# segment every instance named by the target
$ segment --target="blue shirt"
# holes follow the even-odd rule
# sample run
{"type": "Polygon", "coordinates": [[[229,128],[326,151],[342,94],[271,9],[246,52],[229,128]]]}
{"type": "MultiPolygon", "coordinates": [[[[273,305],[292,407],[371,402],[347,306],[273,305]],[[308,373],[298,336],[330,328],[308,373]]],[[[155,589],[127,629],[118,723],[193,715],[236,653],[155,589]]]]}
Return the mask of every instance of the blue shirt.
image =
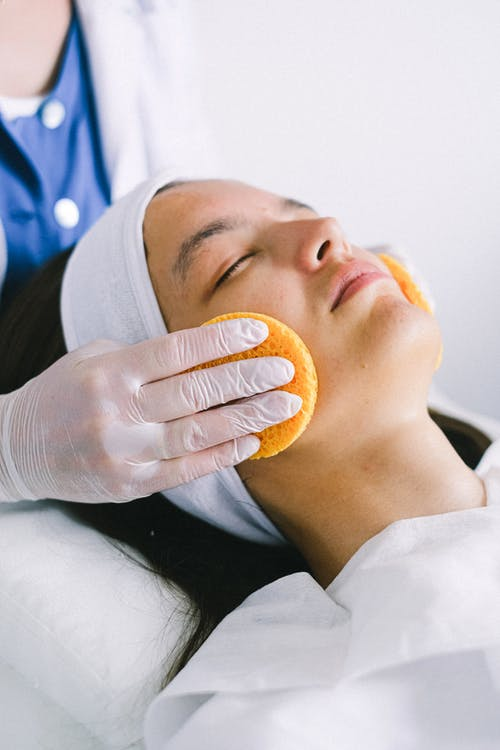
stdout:
{"type": "Polygon", "coordinates": [[[2,303],[8,299],[26,282],[36,269],[52,256],[73,245],[96,220],[110,202],[110,191],[102,157],[85,46],[75,12],[67,36],[56,84],[33,116],[17,118],[8,122],[0,118],[0,215],[6,238],[8,255],[6,276],[2,293],[2,303]]]}

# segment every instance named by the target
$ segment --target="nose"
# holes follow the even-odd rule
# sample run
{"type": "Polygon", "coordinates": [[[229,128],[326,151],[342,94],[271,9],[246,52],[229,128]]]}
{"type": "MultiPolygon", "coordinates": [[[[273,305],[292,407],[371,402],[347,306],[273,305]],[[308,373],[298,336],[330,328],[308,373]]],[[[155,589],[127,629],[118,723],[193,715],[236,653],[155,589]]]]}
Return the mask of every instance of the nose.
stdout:
{"type": "Polygon", "coordinates": [[[332,217],[310,219],[299,222],[300,226],[296,236],[297,242],[294,261],[302,271],[313,272],[328,264],[336,265],[351,260],[353,256],[352,249],[337,219],[332,217]]]}

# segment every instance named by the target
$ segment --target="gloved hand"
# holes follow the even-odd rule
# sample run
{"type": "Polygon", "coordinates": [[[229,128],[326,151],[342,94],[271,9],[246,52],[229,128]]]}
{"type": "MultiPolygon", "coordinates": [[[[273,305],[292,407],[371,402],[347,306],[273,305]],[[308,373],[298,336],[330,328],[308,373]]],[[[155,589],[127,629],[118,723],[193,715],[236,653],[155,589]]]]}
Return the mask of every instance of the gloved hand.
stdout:
{"type": "Polygon", "coordinates": [[[179,374],[195,365],[256,346],[268,336],[267,325],[252,319],[236,319],[177,332],[129,347],[106,341],[95,342],[66,355],[16,392],[0,397],[0,498],[5,500],[51,498],[90,502],[126,501],[172,487],[248,458],[260,447],[258,438],[249,434],[293,416],[301,406],[301,399],[283,391],[262,392],[291,381],[295,370],[289,361],[278,357],[255,358],[188,373],[179,374]],[[210,408],[241,398],[245,400],[215,408],[210,408]]]}

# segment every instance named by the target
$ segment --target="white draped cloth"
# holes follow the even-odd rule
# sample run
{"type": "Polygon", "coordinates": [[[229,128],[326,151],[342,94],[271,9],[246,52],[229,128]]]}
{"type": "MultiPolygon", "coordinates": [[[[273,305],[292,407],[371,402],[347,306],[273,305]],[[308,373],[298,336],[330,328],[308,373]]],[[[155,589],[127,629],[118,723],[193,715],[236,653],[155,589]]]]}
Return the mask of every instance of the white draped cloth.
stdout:
{"type": "Polygon", "coordinates": [[[490,446],[477,470],[485,482],[487,497],[486,507],[397,521],[364,544],[325,591],[306,573],[287,576],[254,593],[220,624],[187,666],[154,701],[147,715],[145,730],[147,750],[235,750],[486,750],[500,748],[500,440],[490,446]]]}

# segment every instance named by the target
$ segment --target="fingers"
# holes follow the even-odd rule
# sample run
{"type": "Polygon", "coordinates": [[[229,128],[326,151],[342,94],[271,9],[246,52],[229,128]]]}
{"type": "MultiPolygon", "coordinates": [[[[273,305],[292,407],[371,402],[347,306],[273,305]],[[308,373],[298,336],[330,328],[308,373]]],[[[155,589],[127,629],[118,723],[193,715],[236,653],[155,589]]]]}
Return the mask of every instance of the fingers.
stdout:
{"type": "Polygon", "coordinates": [[[136,497],[148,495],[163,490],[167,490],[211,473],[237,464],[253,455],[259,449],[260,441],[256,436],[247,435],[194,454],[144,465],[144,477],[140,478],[140,470],[137,476],[137,486],[132,489],[131,496],[136,497]]]}
{"type": "Polygon", "coordinates": [[[267,338],[268,330],[266,323],[250,318],[239,318],[175,332],[124,349],[120,352],[115,352],[113,356],[123,360],[121,369],[125,370],[142,384],[149,383],[178,374],[197,365],[254,347],[267,338]]]}
{"type": "Polygon", "coordinates": [[[176,376],[144,386],[135,393],[134,409],[142,420],[148,422],[164,422],[200,412],[217,405],[256,394],[290,382],[294,375],[294,368],[291,362],[281,357],[259,357],[230,363],[176,376]]]}
{"type": "Polygon", "coordinates": [[[160,439],[150,446],[150,452],[144,456],[144,460],[164,459],[175,458],[202,451],[210,447],[224,443],[250,433],[260,432],[270,426],[289,419],[299,411],[302,405],[302,399],[294,394],[283,391],[272,391],[246,399],[244,401],[169,422],[161,426],[162,433],[160,439]]]}
{"type": "Polygon", "coordinates": [[[254,454],[259,449],[260,441],[255,435],[247,435],[249,431],[259,432],[273,424],[289,419],[302,407],[302,398],[284,391],[272,391],[216,410],[205,412],[164,424],[146,425],[134,428],[124,443],[122,438],[119,447],[123,458],[131,470],[126,487],[110,494],[122,500],[145,496],[155,492],[178,486],[199,477],[239,463],[254,454]],[[130,451],[137,459],[125,458],[130,451]],[[140,434],[134,434],[137,428],[140,434]]]}

